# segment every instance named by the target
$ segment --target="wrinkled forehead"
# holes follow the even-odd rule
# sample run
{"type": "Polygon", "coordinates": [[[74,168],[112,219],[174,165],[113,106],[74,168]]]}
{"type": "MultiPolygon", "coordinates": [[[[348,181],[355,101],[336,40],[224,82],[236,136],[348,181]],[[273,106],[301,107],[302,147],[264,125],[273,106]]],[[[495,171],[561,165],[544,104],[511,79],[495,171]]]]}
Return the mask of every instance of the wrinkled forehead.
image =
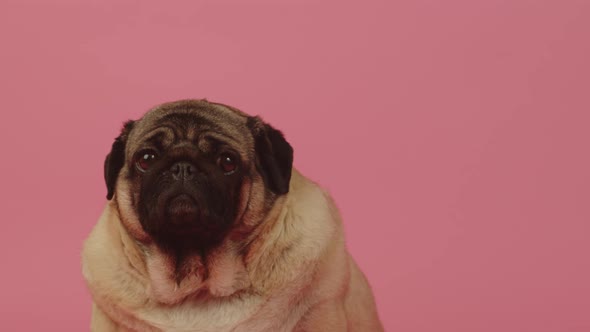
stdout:
{"type": "Polygon", "coordinates": [[[155,144],[166,147],[179,142],[190,142],[206,149],[208,143],[219,142],[230,146],[242,154],[247,154],[254,144],[251,132],[247,126],[247,115],[239,110],[223,105],[200,100],[189,100],[163,104],[147,112],[135,125],[129,137],[129,153],[145,145],[155,144]]]}

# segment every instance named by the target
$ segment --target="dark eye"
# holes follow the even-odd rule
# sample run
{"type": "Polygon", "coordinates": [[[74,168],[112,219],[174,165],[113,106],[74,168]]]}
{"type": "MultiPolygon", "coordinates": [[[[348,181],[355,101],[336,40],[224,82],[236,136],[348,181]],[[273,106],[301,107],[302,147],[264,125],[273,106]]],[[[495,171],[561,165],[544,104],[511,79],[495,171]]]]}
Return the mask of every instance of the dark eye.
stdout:
{"type": "Polygon", "coordinates": [[[135,164],[138,170],[142,172],[146,171],[152,166],[154,162],[157,158],[157,154],[155,151],[151,150],[146,150],[141,152],[137,155],[135,164]]]}
{"type": "Polygon", "coordinates": [[[224,173],[228,174],[228,175],[232,173],[237,169],[238,165],[238,159],[234,154],[228,153],[223,153],[219,156],[218,163],[219,167],[223,170],[224,173]]]}

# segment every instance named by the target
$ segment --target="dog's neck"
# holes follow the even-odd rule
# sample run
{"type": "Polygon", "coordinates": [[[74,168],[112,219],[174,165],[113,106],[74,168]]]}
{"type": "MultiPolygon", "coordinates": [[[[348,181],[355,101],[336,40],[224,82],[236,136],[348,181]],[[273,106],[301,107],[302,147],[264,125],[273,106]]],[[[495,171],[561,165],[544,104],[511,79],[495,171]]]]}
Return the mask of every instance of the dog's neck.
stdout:
{"type": "Polygon", "coordinates": [[[270,210],[266,217],[251,233],[248,237],[237,239],[230,236],[218,247],[209,252],[205,257],[197,253],[183,257],[182,262],[178,262],[154,243],[143,243],[133,238],[120,222],[117,226],[124,253],[134,276],[145,285],[151,300],[158,303],[169,304],[178,303],[190,297],[227,297],[250,288],[251,284],[249,274],[256,273],[256,269],[260,267],[260,261],[269,258],[249,253],[260,253],[260,250],[251,250],[264,242],[267,246],[269,241],[266,235],[274,228],[285,219],[284,200],[279,200],[270,210]]]}

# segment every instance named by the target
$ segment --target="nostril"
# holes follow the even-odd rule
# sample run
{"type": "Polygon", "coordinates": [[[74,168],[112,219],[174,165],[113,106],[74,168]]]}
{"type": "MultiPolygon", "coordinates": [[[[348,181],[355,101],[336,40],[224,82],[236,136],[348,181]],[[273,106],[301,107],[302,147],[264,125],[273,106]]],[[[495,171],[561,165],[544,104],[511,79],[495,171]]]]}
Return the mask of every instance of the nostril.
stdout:
{"type": "Polygon", "coordinates": [[[180,164],[174,164],[171,169],[172,173],[175,175],[179,175],[181,170],[181,168],[180,164]]]}

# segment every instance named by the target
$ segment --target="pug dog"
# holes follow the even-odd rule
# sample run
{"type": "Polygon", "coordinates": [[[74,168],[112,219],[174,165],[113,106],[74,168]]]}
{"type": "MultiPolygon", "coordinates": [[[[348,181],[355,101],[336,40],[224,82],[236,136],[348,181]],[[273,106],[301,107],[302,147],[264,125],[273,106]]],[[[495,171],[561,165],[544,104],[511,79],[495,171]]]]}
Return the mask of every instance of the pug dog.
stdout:
{"type": "Polygon", "coordinates": [[[233,107],[204,100],[184,100],[160,105],[149,111],[139,120],[126,122],[105,160],[104,169],[108,201],[101,216],[84,244],[82,256],[82,271],[93,299],[91,331],[244,331],[382,331],[371,290],[365,277],[346,249],[339,212],[328,193],[293,168],[293,150],[281,132],[255,116],[250,116],[233,107]]]}

